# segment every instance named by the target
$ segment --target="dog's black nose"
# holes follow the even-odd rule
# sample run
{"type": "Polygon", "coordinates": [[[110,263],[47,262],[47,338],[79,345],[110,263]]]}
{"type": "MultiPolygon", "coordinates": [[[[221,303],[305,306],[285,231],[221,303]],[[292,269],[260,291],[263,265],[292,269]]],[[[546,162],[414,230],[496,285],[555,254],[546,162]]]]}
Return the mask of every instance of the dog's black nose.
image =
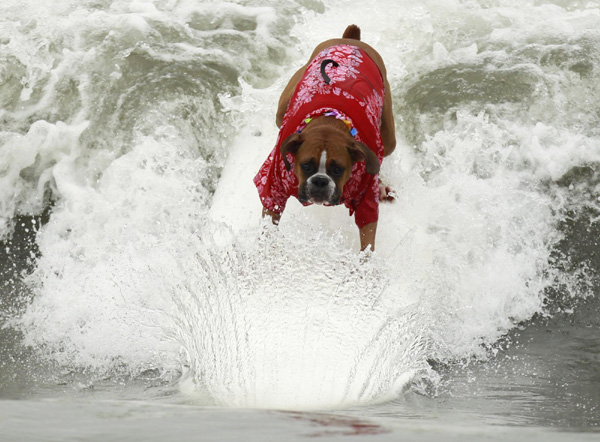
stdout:
{"type": "Polygon", "coordinates": [[[316,176],[312,178],[311,182],[314,187],[320,189],[328,186],[329,182],[329,178],[322,176],[316,176]]]}

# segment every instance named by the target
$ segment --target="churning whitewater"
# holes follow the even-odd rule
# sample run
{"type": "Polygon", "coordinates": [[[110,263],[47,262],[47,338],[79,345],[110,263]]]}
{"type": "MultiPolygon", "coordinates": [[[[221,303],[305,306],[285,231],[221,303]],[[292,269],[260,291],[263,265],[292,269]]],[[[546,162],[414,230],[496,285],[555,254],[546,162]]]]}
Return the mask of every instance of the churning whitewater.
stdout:
{"type": "Polygon", "coordinates": [[[574,300],[587,297],[592,269],[574,264],[559,251],[565,220],[586,216],[595,223],[599,208],[595,163],[599,164],[600,5],[579,8],[566,1],[379,1],[376,6],[346,1],[246,1],[222,3],[199,1],[4,1],[0,28],[0,239],[8,241],[24,216],[50,215],[34,236],[38,252],[25,279],[26,289],[11,296],[16,308],[2,315],[39,357],[61,367],[109,376],[155,370],[166,378],[179,380],[181,390],[198,403],[237,407],[321,409],[388,401],[425,380],[434,384],[437,375],[429,363],[491,356],[495,343],[513,327],[537,314],[547,314],[556,292],[574,300]],[[388,66],[399,141],[397,151],[383,163],[381,177],[398,192],[396,202],[381,207],[376,254],[360,255],[356,227],[343,208],[303,208],[291,200],[278,229],[260,221],[261,206],[251,179],[276,142],[275,109],[281,89],[319,41],[339,36],[350,22],[361,26],[364,40],[378,50],[388,66]]]}

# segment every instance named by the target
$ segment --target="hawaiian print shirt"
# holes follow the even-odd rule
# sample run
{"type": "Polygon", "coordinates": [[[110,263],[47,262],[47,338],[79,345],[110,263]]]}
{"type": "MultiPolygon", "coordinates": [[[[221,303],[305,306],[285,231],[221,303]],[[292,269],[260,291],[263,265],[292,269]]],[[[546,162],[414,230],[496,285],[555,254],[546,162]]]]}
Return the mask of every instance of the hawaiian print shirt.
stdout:
{"type": "MultiPolygon", "coordinates": [[[[384,150],[380,131],[384,94],[384,86],[381,74],[375,62],[360,48],[349,45],[337,45],[324,50],[312,60],[296,88],[286,111],[275,146],[253,180],[256,186],[262,203],[265,209],[278,213],[282,213],[290,196],[298,197],[298,181],[293,168],[294,156],[288,153],[287,159],[292,166],[290,170],[286,169],[280,149],[281,144],[290,135],[301,130],[306,119],[314,118],[333,111],[350,122],[357,131],[355,138],[369,147],[377,156],[380,164],[383,158],[384,150]],[[328,64],[324,70],[331,81],[327,85],[321,72],[321,63],[325,60],[333,60],[339,65],[328,64]]],[[[353,165],[351,176],[343,189],[341,201],[355,217],[355,222],[359,228],[378,220],[379,204],[379,181],[377,175],[370,175],[365,171],[365,162],[361,161],[353,165]]]]}

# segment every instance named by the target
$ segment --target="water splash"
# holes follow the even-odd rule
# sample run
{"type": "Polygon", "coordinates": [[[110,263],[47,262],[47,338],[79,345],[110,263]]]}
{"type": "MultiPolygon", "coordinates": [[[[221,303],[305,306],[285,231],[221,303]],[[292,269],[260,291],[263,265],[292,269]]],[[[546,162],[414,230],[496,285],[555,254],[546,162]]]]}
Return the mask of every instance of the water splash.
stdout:
{"type": "Polygon", "coordinates": [[[384,300],[389,287],[388,278],[381,274],[381,264],[375,256],[368,261],[351,250],[340,250],[340,238],[313,231],[309,238],[299,238],[296,232],[287,230],[277,232],[266,230],[261,240],[225,247],[205,246],[197,257],[199,266],[197,277],[176,289],[175,293],[178,312],[174,319],[173,338],[183,347],[195,390],[201,391],[217,404],[239,407],[282,408],[328,408],[390,399],[407,387],[415,374],[426,369],[425,354],[427,339],[419,325],[418,314],[408,307],[390,312],[384,300]]]}

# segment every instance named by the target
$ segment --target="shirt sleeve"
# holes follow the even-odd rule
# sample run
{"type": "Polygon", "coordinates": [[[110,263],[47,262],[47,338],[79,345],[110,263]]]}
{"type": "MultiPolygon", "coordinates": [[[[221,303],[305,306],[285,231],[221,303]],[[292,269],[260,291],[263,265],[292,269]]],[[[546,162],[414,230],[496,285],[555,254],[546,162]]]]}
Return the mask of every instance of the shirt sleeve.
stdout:
{"type": "Polygon", "coordinates": [[[263,207],[268,210],[277,213],[282,213],[290,196],[291,185],[293,180],[290,176],[294,172],[288,172],[285,168],[279,149],[275,147],[265,162],[259,170],[253,181],[256,186],[263,207]]]}
{"type": "Polygon", "coordinates": [[[371,182],[363,198],[357,207],[354,215],[355,217],[355,222],[359,229],[360,229],[367,225],[378,221],[379,209],[379,181],[378,174],[372,177],[371,182]]]}

